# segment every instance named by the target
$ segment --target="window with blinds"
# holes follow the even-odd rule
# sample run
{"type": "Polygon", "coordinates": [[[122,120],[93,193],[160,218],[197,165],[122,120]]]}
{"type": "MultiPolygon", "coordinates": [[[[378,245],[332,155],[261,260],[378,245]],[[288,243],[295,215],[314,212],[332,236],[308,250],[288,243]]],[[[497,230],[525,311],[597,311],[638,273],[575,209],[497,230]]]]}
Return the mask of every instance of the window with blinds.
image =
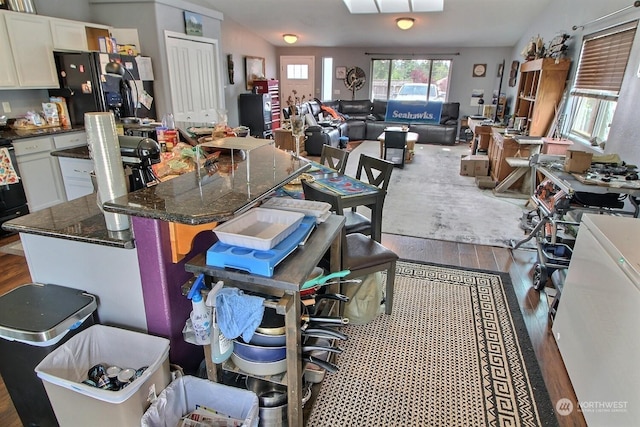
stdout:
{"type": "Polygon", "coordinates": [[[574,92],[597,92],[618,95],[626,69],[629,56],[635,35],[637,25],[637,21],[633,22],[613,28],[605,32],[600,32],[586,37],[583,43],[582,51],[574,86],[574,92]]]}
{"type": "Polygon", "coordinates": [[[616,109],[618,97],[627,67],[637,27],[637,20],[620,25],[589,35],[584,38],[578,67],[568,103],[568,130],[562,133],[568,133],[569,138],[596,146],[601,146],[608,138],[611,123],[616,109]]]}

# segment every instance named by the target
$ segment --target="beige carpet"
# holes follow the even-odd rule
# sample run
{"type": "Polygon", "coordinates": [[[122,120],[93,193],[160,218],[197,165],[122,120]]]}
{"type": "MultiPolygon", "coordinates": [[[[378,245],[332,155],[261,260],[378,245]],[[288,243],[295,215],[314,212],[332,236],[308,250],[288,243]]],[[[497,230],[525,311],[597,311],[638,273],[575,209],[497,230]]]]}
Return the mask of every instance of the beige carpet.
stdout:
{"type": "Polygon", "coordinates": [[[380,315],[371,323],[362,326],[348,325],[342,329],[350,338],[339,343],[345,350],[337,359],[338,373],[326,375],[310,414],[307,427],[358,426],[515,426],[528,427],[557,425],[553,407],[546,391],[513,289],[506,274],[400,261],[396,273],[393,314],[380,315]]]}
{"type": "MultiPolygon", "coordinates": [[[[394,168],[383,211],[382,232],[387,233],[449,241],[503,247],[510,247],[510,240],[521,240],[525,235],[520,226],[520,220],[527,200],[499,197],[494,196],[492,190],[481,190],[476,186],[474,177],[459,176],[460,156],[468,154],[470,150],[466,144],[451,146],[416,144],[415,155],[413,162],[406,164],[404,169],[394,168]]],[[[365,141],[350,153],[346,173],[355,177],[359,155],[363,153],[379,158],[379,143],[375,141],[365,141]]]]}

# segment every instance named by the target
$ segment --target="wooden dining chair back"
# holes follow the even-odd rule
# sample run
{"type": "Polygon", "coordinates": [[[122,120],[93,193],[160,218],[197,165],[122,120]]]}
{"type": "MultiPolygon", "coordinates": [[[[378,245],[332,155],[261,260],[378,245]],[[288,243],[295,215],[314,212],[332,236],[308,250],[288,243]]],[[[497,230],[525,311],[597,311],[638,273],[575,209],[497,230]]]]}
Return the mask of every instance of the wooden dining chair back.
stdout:
{"type": "Polygon", "coordinates": [[[380,188],[386,192],[389,184],[394,165],[391,162],[364,154],[361,154],[359,160],[356,175],[356,179],[363,181],[380,188]],[[363,174],[366,179],[363,179],[363,174]]]}
{"type": "MultiPolygon", "coordinates": [[[[398,255],[370,237],[360,233],[345,234],[342,234],[341,257],[341,270],[349,269],[350,273],[344,279],[351,279],[365,276],[380,271],[386,271],[385,298],[385,314],[392,314],[396,262],[398,255]]],[[[339,196],[319,189],[302,180],[305,199],[330,203],[335,214],[340,215],[343,210],[339,196]]]]}
{"type": "Polygon", "coordinates": [[[405,163],[406,153],[407,136],[408,132],[404,131],[395,131],[385,130],[384,147],[384,153],[383,158],[388,161],[390,161],[397,167],[403,168],[405,163]]]}
{"type": "MultiPolygon", "coordinates": [[[[394,167],[394,164],[388,161],[374,157],[369,156],[365,154],[361,154],[359,160],[358,166],[356,174],[356,179],[363,181],[382,189],[386,193],[394,167]]],[[[344,213],[346,224],[346,230],[347,234],[356,233],[361,233],[367,235],[372,235],[372,226],[370,218],[357,210],[364,207],[354,207],[344,213]]]]}
{"type": "Polygon", "coordinates": [[[349,155],[348,151],[333,147],[325,144],[322,148],[320,160],[320,163],[329,167],[343,174],[345,172],[349,155]]]}

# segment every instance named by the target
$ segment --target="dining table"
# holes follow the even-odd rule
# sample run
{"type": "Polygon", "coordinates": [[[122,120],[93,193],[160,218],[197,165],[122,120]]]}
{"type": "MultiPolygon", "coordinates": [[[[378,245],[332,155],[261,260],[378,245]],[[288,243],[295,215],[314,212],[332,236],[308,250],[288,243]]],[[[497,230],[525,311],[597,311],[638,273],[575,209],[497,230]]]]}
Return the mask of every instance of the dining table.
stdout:
{"type": "Polygon", "coordinates": [[[325,165],[310,160],[311,166],[299,177],[281,187],[274,192],[274,197],[289,197],[299,199],[304,199],[304,194],[300,180],[306,179],[307,183],[322,191],[333,193],[340,197],[344,208],[352,208],[360,206],[364,206],[370,209],[372,229],[371,236],[377,242],[381,242],[382,210],[386,191],[375,186],[339,172],[325,165]]]}

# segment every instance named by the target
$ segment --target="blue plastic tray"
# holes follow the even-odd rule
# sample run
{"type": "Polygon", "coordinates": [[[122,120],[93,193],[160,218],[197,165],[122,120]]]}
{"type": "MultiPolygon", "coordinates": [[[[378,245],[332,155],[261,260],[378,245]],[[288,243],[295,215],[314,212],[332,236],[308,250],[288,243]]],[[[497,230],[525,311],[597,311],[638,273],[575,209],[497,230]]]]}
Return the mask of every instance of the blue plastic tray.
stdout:
{"type": "Polygon", "coordinates": [[[297,248],[301,242],[305,241],[315,226],[316,222],[316,218],[312,216],[305,216],[297,229],[285,239],[273,248],[265,251],[229,245],[221,242],[216,243],[206,251],[206,264],[210,266],[236,269],[246,271],[253,274],[270,277],[273,276],[274,269],[277,265],[297,248]]]}

